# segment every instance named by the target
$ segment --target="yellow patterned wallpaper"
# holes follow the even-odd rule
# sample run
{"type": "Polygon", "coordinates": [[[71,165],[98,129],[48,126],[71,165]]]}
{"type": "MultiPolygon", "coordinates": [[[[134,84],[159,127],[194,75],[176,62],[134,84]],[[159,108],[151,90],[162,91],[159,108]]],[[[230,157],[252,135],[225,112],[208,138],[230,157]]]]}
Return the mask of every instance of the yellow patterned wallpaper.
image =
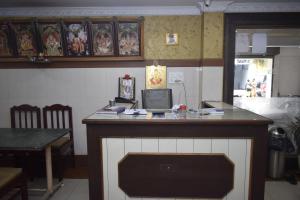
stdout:
{"type": "Polygon", "coordinates": [[[144,47],[145,59],[197,59],[200,57],[201,23],[200,16],[151,16],[145,17],[144,26],[144,47]],[[166,33],[170,32],[173,33],[178,33],[178,45],[168,46],[166,44],[166,33]]]}
{"type": "Polygon", "coordinates": [[[223,39],[224,23],[223,18],[224,20],[224,14],[222,13],[205,13],[204,16],[204,48],[203,46],[204,52],[204,58],[223,58],[223,39]]]}
{"type": "MultiPolygon", "coordinates": [[[[201,54],[200,50],[201,44],[201,16],[146,16],[144,23],[144,51],[145,59],[201,59],[201,54]],[[167,32],[179,33],[178,45],[170,46],[166,45],[166,34],[167,32]]],[[[223,58],[223,39],[219,37],[223,35],[223,13],[210,13],[205,15],[205,29],[204,33],[205,37],[204,48],[205,49],[204,58],[223,58]]]]}

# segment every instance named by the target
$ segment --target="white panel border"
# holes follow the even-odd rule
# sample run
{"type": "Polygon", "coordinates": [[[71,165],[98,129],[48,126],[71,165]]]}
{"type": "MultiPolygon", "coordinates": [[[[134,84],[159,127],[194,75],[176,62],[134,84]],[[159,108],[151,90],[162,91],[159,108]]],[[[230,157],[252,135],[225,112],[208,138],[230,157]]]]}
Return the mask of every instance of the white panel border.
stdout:
{"type": "Polygon", "coordinates": [[[274,2],[270,3],[266,2],[240,3],[230,0],[226,0],[222,1],[213,1],[209,7],[204,6],[202,1],[197,4],[198,5],[192,6],[126,6],[104,7],[12,7],[0,8],[1,16],[24,16],[22,17],[30,16],[34,16],[38,17],[43,16],[54,16],[58,17],[67,16],[133,16],[172,15],[199,15],[204,12],[214,12],[237,13],[241,13],[250,12],[254,13],[265,12],[300,12],[300,3],[296,2],[274,2]]]}
{"type": "Polygon", "coordinates": [[[43,16],[54,16],[58,17],[67,16],[139,16],[144,15],[142,16],[161,15],[200,15],[200,9],[196,6],[164,6],[160,7],[156,6],[147,6],[142,7],[140,6],[132,7],[128,7],[125,6],[121,7],[32,7],[4,8],[0,8],[1,16],[34,16],[38,17],[43,16]]]}

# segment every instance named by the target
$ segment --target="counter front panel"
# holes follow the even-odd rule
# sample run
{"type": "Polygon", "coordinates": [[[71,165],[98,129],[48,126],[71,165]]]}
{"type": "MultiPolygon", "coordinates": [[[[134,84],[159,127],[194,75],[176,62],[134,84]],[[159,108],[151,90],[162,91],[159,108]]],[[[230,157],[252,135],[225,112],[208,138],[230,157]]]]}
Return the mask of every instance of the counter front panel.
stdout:
{"type": "MultiPolygon", "coordinates": [[[[154,117],[150,114],[133,116],[121,114],[117,115],[94,114],[84,119],[83,123],[87,125],[87,136],[89,171],[89,190],[90,200],[112,200],[143,199],[145,196],[137,197],[138,193],[133,186],[128,193],[122,185],[123,176],[120,184],[120,178],[118,172],[118,167],[128,154],[137,154],[144,153],[149,154],[164,155],[168,154],[182,156],[186,154],[190,154],[203,156],[208,154],[212,158],[216,153],[224,155],[233,166],[233,175],[230,175],[230,167],[225,176],[221,173],[214,177],[213,172],[208,170],[206,176],[202,173],[195,171],[202,179],[199,183],[199,193],[194,195],[193,188],[185,199],[197,199],[214,198],[213,191],[205,192],[210,190],[208,185],[213,185],[215,180],[224,178],[224,188],[220,189],[218,199],[235,200],[264,200],[265,175],[267,159],[268,133],[268,126],[272,121],[254,113],[228,105],[223,104],[224,114],[214,115],[203,115],[199,112],[175,113],[167,113],[162,117],[154,117]],[[230,184],[231,177],[233,181],[232,190],[230,184]],[[207,187],[204,182],[208,182],[207,187]]],[[[182,196],[183,192],[169,192],[158,191],[153,188],[145,189],[146,197],[156,200],[166,197],[172,200],[182,196]]],[[[168,170],[158,176],[165,176],[164,182],[170,177],[180,181],[180,176],[188,171],[179,169],[185,166],[178,164],[170,165],[169,158],[153,166],[171,166],[171,172],[177,173],[178,177],[173,177],[174,173],[168,177],[168,170]],[[176,172],[175,168],[180,170],[176,172]]],[[[137,178],[141,178],[140,181],[150,181],[140,177],[136,174],[132,174],[137,178]]],[[[219,170],[225,170],[224,163],[219,165],[219,170]]],[[[137,169],[148,169],[144,166],[137,166],[137,169]]],[[[181,179],[187,181],[187,175],[181,179]]],[[[199,181],[192,177],[190,181],[199,181]]],[[[214,156],[213,163],[217,161],[214,156]]],[[[143,162],[135,162],[143,165],[143,162]]],[[[161,180],[154,177],[156,181],[161,180]]],[[[194,187],[195,183],[190,185],[194,187]]],[[[168,187],[173,189],[177,187],[168,187]]]]}

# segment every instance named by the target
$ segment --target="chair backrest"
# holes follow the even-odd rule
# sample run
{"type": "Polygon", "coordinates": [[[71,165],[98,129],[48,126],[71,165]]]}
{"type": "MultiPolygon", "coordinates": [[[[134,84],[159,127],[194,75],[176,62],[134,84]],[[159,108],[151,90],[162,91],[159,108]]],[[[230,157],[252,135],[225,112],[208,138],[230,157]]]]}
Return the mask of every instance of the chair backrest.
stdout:
{"type": "Polygon", "coordinates": [[[70,130],[70,136],[73,141],[73,130],[72,113],[72,109],[70,106],[66,106],[59,104],[55,104],[50,106],[45,106],[43,109],[43,118],[44,128],[69,128],[70,130]]]}
{"type": "Polygon", "coordinates": [[[142,107],[145,109],[168,109],[172,108],[173,105],[172,100],[172,89],[144,89],[146,90],[142,90],[142,107]]]}
{"type": "Polygon", "coordinates": [[[41,128],[41,112],[40,108],[36,106],[32,106],[27,104],[25,104],[18,106],[12,106],[14,107],[10,108],[11,122],[11,127],[14,128],[41,128]]]}

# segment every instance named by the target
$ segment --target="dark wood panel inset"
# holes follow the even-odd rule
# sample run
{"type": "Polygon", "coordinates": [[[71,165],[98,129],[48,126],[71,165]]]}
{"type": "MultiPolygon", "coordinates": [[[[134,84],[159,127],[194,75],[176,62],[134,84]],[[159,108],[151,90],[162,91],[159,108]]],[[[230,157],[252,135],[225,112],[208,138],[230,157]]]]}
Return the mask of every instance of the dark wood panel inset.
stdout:
{"type": "MultiPolygon", "coordinates": [[[[152,65],[155,60],[145,60],[141,59],[131,60],[129,58],[126,60],[117,59],[113,61],[105,60],[105,58],[77,58],[72,57],[70,58],[64,58],[64,61],[57,58],[52,58],[50,63],[45,63],[41,64],[33,63],[29,62],[27,58],[0,58],[0,69],[4,69],[27,68],[116,68],[114,67],[123,68],[142,68],[148,65],[152,65]]],[[[198,59],[174,59],[172,60],[157,60],[160,65],[165,65],[168,67],[198,67],[202,66],[209,67],[215,67],[213,66],[223,67],[223,59],[206,59],[202,60],[198,59]]]]}
{"type": "Polygon", "coordinates": [[[128,153],[119,163],[118,169],[119,171],[119,186],[129,197],[162,197],[195,198],[223,198],[227,193],[233,189],[234,171],[234,164],[223,154],[163,154],[159,153],[155,154],[143,153],[128,153]]]}

